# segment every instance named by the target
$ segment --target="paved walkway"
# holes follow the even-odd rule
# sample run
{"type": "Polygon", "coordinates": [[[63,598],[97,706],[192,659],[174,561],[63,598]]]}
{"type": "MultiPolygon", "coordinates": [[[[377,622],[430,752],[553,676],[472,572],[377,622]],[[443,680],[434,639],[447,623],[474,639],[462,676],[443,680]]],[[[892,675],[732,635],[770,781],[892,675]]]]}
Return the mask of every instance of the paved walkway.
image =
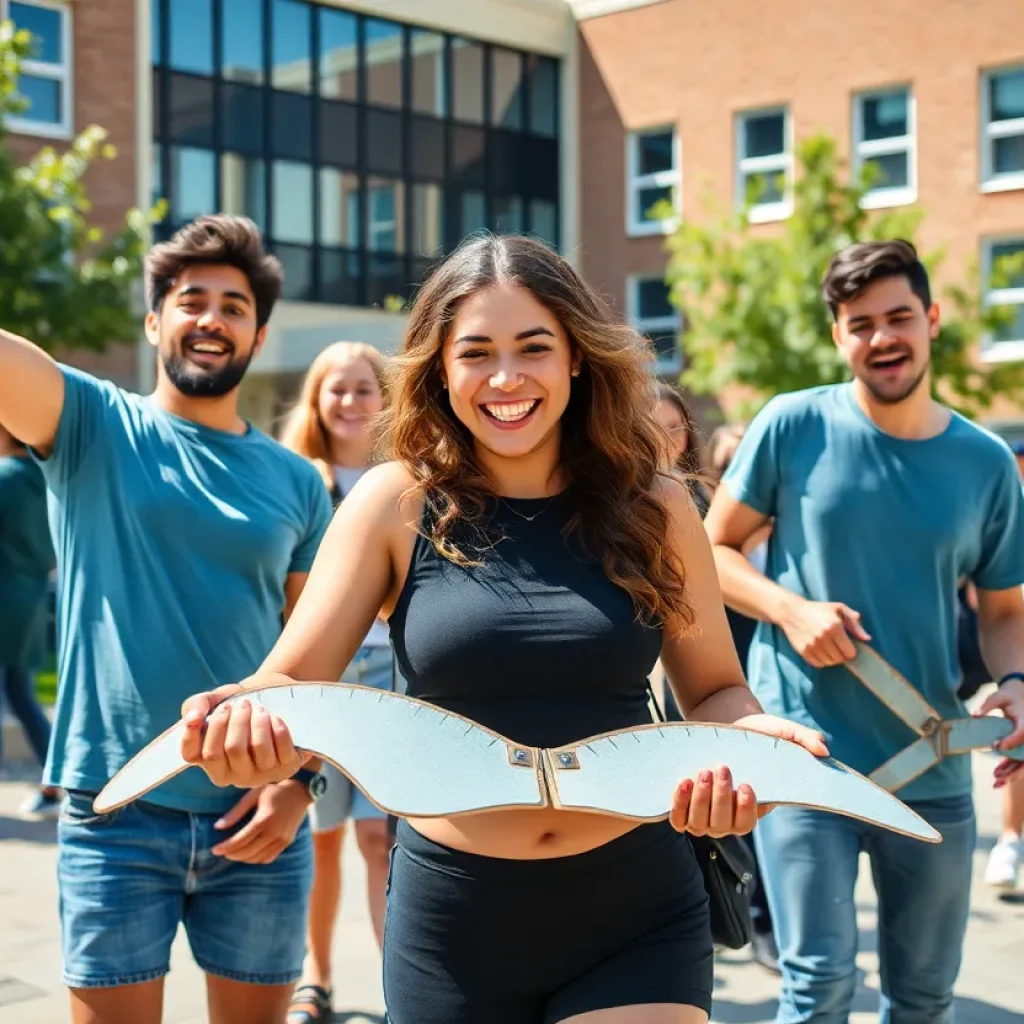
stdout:
{"type": "MultiPolygon", "coordinates": [[[[30,788],[25,781],[0,781],[0,1024],[55,1024],[68,1019],[66,997],[59,983],[60,963],[56,906],[54,824],[20,820],[16,808],[30,788]]],[[[1017,898],[1000,899],[980,882],[985,859],[998,830],[998,799],[989,786],[993,755],[975,756],[975,773],[981,836],[975,860],[975,879],[965,961],[958,989],[958,1024],[1024,1024],[1024,892],[1017,898]]],[[[377,954],[372,939],[365,902],[365,879],[354,843],[348,843],[345,854],[346,886],[336,948],[337,1023],[381,1024],[382,1002],[377,954]]],[[[767,1024],[773,1020],[777,981],[741,952],[719,958],[713,1021],[722,1024],[767,1024]]],[[[201,975],[191,962],[183,936],[178,936],[167,986],[165,1024],[203,1024],[206,1019],[201,975]]],[[[874,930],[876,922],[874,896],[866,870],[861,875],[858,897],[863,978],[851,1024],[864,1024],[877,1019],[878,983],[874,930]]]]}

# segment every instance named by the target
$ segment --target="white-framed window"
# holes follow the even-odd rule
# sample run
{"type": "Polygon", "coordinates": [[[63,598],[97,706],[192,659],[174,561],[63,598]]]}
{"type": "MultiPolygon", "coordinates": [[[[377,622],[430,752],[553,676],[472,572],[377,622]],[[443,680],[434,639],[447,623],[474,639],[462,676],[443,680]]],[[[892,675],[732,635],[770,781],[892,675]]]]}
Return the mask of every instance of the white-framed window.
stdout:
{"type": "Polygon", "coordinates": [[[662,275],[631,275],[627,281],[627,313],[636,330],[650,338],[657,352],[657,369],[659,373],[678,372],[682,366],[680,339],[682,320],[678,311],[671,302],[669,285],[662,275]]]}
{"type": "Polygon", "coordinates": [[[57,0],[0,0],[0,19],[10,19],[17,29],[29,31],[33,35],[34,52],[32,57],[24,61],[18,84],[18,93],[31,104],[20,117],[10,119],[8,125],[11,131],[49,138],[68,138],[73,130],[72,49],[72,14],[69,6],[57,0]]]}
{"type": "Polygon", "coordinates": [[[680,207],[681,179],[681,159],[678,133],[671,125],[630,132],[627,138],[627,233],[632,236],[670,233],[676,225],[676,217],[659,218],[651,211],[659,204],[667,200],[678,214],[680,207]]]}
{"type": "Polygon", "coordinates": [[[987,362],[1014,361],[1024,359],[1024,268],[993,281],[995,271],[1005,269],[1005,263],[1000,263],[1008,258],[1018,257],[1024,262],[1024,235],[1017,237],[1003,237],[987,239],[983,242],[982,263],[984,279],[986,305],[1003,308],[1007,315],[1006,323],[983,342],[983,355],[987,362]]]}
{"type": "Polygon", "coordinates": [[[902,205],[914,202],[916,198],[916,122],[914,98],[911,90],[903,86],[861,93],[854,97],[853,119],[854,137],[854,168],[858,172],[867,165],[875,169],[875,182],[863,199],[863,206],[871,208],[902,205]]]}
{"type": "Polygon", "coordinates": [[[745,206],[749,196],[753,201],[748,215],[753,223],[785,219],[792,211],[792,147],[790,115],[787,106],[740,112],[736,117],[736,199],[739,206],[745,206]]]}
{"type": "Polygon", "coordinates": [[[1024,64],[1013,67],[988,70],[982,73],[980,105],[981,117],[981,187],[983,191],[999,191],[1024,188],[1024,64]]]}

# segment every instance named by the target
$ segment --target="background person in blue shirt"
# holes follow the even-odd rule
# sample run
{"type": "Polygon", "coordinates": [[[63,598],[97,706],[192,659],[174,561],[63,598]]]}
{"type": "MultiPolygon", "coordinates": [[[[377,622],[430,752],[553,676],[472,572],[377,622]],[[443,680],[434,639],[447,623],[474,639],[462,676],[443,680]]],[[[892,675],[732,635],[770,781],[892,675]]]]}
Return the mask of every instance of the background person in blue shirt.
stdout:
{"type": "MultiPolygon", "coordinates": [[[[996,680],[1024,669],[1024,500],[1012,455],[1006,444],[931,398],[930,349],[940,324],[925,270],[909,242],[855,245],[835,257],[824,280],[824,293],[835,317],[833,336],[854,377],[849,383],[779,396],[768,403],[749,428],[705,519],[727,603],[759,620],[747,665],[752,688],[767,711],[821,730],[834,757],[868,774],[915,739],[916,735],[841,665],[855,654],[850,637],[867,640],[920,690],[944,718],[965,714],[958,697],[957,584],[964,576],[977,585],[981,647],[996,680]],[[745,541],[769,519],[775,520],[763,575],[741,554],[745,541]]],[[[869,853],[878,894],[883,1022],[894,1024],[946,1024],[953,1019],[953,992],[968,915],[972,856],[976,835],[969,754],[948,758],[899,790],[898,795],[942,833],[943,843],[926,846],[845,818],[782,806],[759,822],[756,836],[784,974],[777,1021],[846,1024],[854,992],[857,927],[853,897],[860,852],[869,853]]],[[[1003,745],[1024,740],[1024,682],[1007,680],[981,710],[1002,709],[1019,726],[1003,745]]],[[[996,771],[996,785],[1003,785],[1012,765],[1004,759],[996,771]]]]}
{"type": "MultiPolygon", "coordinates": [[[[45,762],[52,728],[35,695],[35,675],[45,661],[47,652],[49,576],[54,564],[54,554],[48,528],[45,485],[40,472],[24,446],[0,426],[0,725],[6,708],[18,719],[41,768],[45,762]]],[[[54,786],[41,786],[21,808],[22,812],[51,817],[58,813],[61,792],[54,786]]],[[[4,760],[0,741],[0,764],[4,760]]]]}
{"type": "Polygon", "coordinates": [[[179,718],[181,702],[204,679],[209,687],[251,674],[269,652],[301,590],[330,516],[330,499],[312,466],[238,417],[238,386],[261,343],[282,282],[281,265],[263,251],[258,230],[250,220],[220,216],[201,218],[149,253],[146,333],[158,356],[155,392],[143,398],[56,363],[30,342],[0,331],[0,422],[30,445],[40,460],[49,491],[51,528],[59,567],[59,693],[45,781],[69,792],[58,826],[58,867],[64,972],[75,1024],[159,1024],[172,939],[183,922],[196,960],[207,974],[211,1024],[280,1024],[302,963],[312,861],[307,816],[311,787],[304,777],[246,792],[213,786],[203,771],[185,772],[134,804],[104,816],[92,812],[92,797],[130,757],[179,718]]]}

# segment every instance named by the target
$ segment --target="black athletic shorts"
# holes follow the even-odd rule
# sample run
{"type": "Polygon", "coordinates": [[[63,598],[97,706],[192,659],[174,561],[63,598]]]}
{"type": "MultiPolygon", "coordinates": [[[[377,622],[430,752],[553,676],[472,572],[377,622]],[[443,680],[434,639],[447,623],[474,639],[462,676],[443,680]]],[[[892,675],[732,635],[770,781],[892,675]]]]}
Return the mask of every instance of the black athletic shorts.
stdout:
{"type": "Polygon", "coordinates": [[[619,839],[577,856],[527,861],[484,857],[453,850],[430,841],[401,820],[389,874],[383,961],[385,1001],[390,1024],[557,1024],[577,1014],[607,1008],[654,1003],[693,1005],[710,1013],[713,978],[713,948],[704,882],[688,839],[664,822],[639,826],[619,839]]]}

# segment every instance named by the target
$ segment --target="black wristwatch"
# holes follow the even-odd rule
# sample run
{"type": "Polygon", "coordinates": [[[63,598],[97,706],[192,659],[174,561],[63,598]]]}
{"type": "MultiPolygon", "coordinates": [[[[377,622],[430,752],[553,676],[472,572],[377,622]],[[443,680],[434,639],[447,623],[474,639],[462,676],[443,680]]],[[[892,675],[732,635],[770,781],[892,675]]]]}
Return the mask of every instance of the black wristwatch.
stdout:
{"type": "Polygon", "coordinates": [[[1005,675],[999,679],[997,686],[1000,687],[1006,682],[1013,680],[1024,682],[1024,672],[1012,672],[1005,675]]]}
{"type": "Polygon", "coordinates": [[[314,802],[320,798],[326,790],[327,786],[327,780],[326,776],[319,772],[315,772],[309,769],[302,768],[291,777],[294,780],[302,782],[307,788],[311,797],[314,802]]]}

